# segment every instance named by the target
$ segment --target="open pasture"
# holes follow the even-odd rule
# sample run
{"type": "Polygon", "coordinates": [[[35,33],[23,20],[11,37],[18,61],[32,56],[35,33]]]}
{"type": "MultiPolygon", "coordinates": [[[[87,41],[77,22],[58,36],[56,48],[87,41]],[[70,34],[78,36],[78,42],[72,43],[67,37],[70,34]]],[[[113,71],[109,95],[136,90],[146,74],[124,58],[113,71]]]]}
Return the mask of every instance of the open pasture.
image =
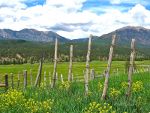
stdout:
{"type": "MultiPolygon", "coordinates": [[[[9,75],[11,73],[13,73],[17,78],[18,73],[20,73],[22,74],[24,70],[27,70],[28,74],[30,74],[30,69],[32,72],[34,78],[37,75],[38,69],[39,64],[35,63],[37,64],[30,64],[14,65],[0,65],[0,78],[7,73],[9,75]]],[[[107,61],[94,61],[90,62],[90,69],[94,69],[96,74],[100,75],[101,74],[102,74],[107,67],[107,61]]],[[[83,76],[83,70],[85,70],[85,62],[74,62],[73,65],[72,69],[74,77],[83,76]]],[[[112,63],[111,72],[112,74],[117,71],[117,67],[118,69],[118,73],[124,73],[125,67],[125,65],[126,61],[113,61],[112,63]]],[[[58,75],[63,74],[64,78],[68,79],[67,78],[68,74],[69,62],[59,62],[57,66],[57,69],[58,75]]],[[[138,70],[141,71],[146,68],[150,65],[150,61],[136,61],[135,63],[138,70]]],[[[45,70],[48,76],[49,72],[52,74],[53,72],[53,63],[43,63],[42,75],[43,75],[45,70]]]]}

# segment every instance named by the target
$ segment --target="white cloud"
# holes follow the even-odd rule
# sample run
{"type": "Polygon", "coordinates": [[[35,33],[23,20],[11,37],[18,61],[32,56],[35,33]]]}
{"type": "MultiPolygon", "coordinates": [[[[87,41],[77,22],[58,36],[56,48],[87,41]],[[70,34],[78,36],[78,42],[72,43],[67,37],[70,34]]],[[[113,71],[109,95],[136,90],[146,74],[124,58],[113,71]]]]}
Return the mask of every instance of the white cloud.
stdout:
{"type": "Polygon", "coordinates": [[[68,38],[74,39],[79,38],[77,37],[84,38],[85,36],[89,36],[89,32],[84,32],[83,30],[79,29],[75,30],[71,32],[59,31],[57,33],[62,35],[63,36],[70,37],[68,38]]]}
{"type": "Polygon", "coordinates": [[[87,0],[47,0],[46,3],[49,7],[50,6],[58,7],[65,10],[70,11],[68,10],[75,11],[76,11],[80,9],[83,5],[83,3],[87,0]]]}
{"type": "Polygon", "coordinates": [[[150,2],[147,0],[107,0],[110,1],[111,4],[119,4],[123,3],[134,4],[139,4],[139,3],[143,5],[146,5],[150,2]]]}
{"type": "Polygon", "coordinates": [[[143,25],[150,23],[147,21],[146,20],[150,19],[150,11],[146,10],[145,7],[139,4],[137,4],[133,9],[129,11],[129,12],[133,18],[138,24],[142,26],[143,25]]]}
{"type": "Polygon", "coordinates": [[[14,10],[17,10],[22,9],[28,7],[23,3],[27,0],[0,0],[0,8],[6,7],[11,8],[14,10]]]}
{"type": "Polygon", "coordinates": [[[13,2],[9,2],[11,0],[1,0],[0,2],[0,6],[5,6],[1,4],[7,3],[5,2],[7,1],[8,2],[7,7],[1,7],[0,10],[0,28],[7,28],[15,30],[19,30],[25,28],[33,28],[39,30],[52,30],[65,37],[73,39],[76,38],[83,38],[89,36],[91,33],[99,36],[103,34],[108,33],[115,30],[115,29],[123,27],[129,25],[141,25],[150,28],[150,11],[146,9],[145,8],[145,7],[139,4],[136,5],[127,12],[122,12],[118,9],[108,8],[110,9],[105,9],[105,13],[101,14],[98,14],[90,10],[82,10],[84,11],[78,10],[82,8],[83,4],[86,0],[47,0],[45,4],[43,6],[41,5],[37,5],[32,7],[28,7],[24,4],[25,0],[12,0],[13,2]],[[15,6],[14,8],[11,6],[15,6]]]}
{"type": "Polygon", "coordinates": [[[111,0],[109,1],[113,4],[120,4],[121,2],[121,0],[111,0]]]}

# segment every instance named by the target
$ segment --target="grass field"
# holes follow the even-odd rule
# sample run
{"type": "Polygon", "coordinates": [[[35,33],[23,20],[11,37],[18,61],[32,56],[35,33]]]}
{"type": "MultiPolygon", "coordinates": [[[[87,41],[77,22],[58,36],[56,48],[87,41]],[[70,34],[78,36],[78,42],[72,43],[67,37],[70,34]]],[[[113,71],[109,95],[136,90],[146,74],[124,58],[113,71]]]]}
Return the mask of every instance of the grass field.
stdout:
{"type": "MultiPolygon", "coordinates": [[[[2,75],[13,73],[15,77],[16,75],[17,77],[18,72],[23,73],[23,70],[27,70],[29,74],[31,69],[32,71],[32,73],[34,77],[35,77],[37,73],[38,67],[39,64],[24,64],[22,65],[0,65],[0,77],[2,80],[2,75]]],[[[93,61],[90,63],[90,67],[92,70],[92,68],[94,69],[96,74],[102,74],[106,68],[107,66],[107,61],[93,61]]],[[[74,77],[81,76],[83,76],[83,70],[85,70],[85,62],[74,62],[73,65],[73,73],[74,77]]],[[[69,63],[67,62],[59,62],[57,68],[58,76],[60,76],[60,74],[63,74],[64,78],[67,78],[68,72],[69,63]]],[[[118,67],[119,73],[124,73],[125,65],[125,61],[113,61],[112,64],[111,73],[113,73],[118,67]]],[[[42,74],[44,74],[44,71],[46,71],[48,76],[49,71],[50,72],[52,76],[53,70],[53,63],[44,63],[43,66],[42,74]]],[[[150,65],[150,61],[137,61],[136,64],[138,69],[140,70],[149,65],[150,65]]]]}
{"type": "MultiPolygon", "coordinates": [[[[50,88],[49,80],[45,83],[42,82],[41,87],[38,88],[32,87],[29,84],[26,90],[23,89],[23,78],[21,75],[21,87],[18,88],[16,86],[14,90],[10,89],[6,93],[3,87],[0,90],[0,113],[59,113],[150,113],[150,72],[143,72],[142,68],[143,69],[149,65],[150,65],[150,61],[136,61],[136,65],[140,73],[137,73],[132,76],[133,81],[131,98],[127,99],[125,95],[127,87],[127,74],[124,74],[125,65],[125,61],[113,61],[112,66],[109,87],[106,101],[103,101],[100,99],[102,92],[104,80],[104,77],[97,78],[89,82],[89,92],[88,96],[84,96],[84,82],[76,82],[70,83],[66,81],[62,83],[57,81],[57,85],[55,89],[50,88]],[[113,72],[118,68],[119,73],[117,74],[113,72]]],[[[6,73],[11,74],[9,73],[14,73],[14,84],[17,86],[17,75],[19,71],[27,70],[29,72],[31,68],[34,77],[34,81],[37,73],[38,65],[40,64],[24,64],[22,65],[0,65],[0,72],[2,82],[3,80],[3,75],[6,73]]],[[[101,74],[105,70],[107,66],[107,62],[101,61],[94,61],[90,63],[90,68],[93,68],[97,74],[101,74]]],[[[79,76],[83,76],[83,71],[85,68],[85,62],[75,62],[73,65],[73,72],[75,77],[79,76]]],[[[58,63],[58,75],[63,74],[66,79],[68,72],[68,67],[69,63],[64,62],[62,63],[58,63]]],[[[53,69],[53,64],[44,63],[42,75],[43,76],[44,71],[52,73],[53,69]]],[[[11,84],[10,78],[9,81],[11,84]]],[[[27,81],[30,82],[30,79],[27,81]]]]}

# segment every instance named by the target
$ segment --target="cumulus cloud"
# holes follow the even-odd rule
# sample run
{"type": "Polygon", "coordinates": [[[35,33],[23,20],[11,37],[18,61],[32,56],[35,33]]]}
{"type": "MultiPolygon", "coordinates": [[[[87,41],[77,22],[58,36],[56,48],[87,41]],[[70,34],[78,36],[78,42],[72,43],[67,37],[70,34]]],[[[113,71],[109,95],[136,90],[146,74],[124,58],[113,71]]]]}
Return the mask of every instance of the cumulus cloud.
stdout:
{"type": "MultiPolygon", "coordinates": [[[[112,8],[105,9],[105,13],[99,14],[90,10],[81,10],[86,0],[48,0],[42,5],[37,5],[30,7],[28,7],[25,3],[29,0],[1,0],[0,3],[0,28],[7,28],[15,30],[20,30],[24,28],[33,28],[39,30],[48,31],[46,30],[51,30],[65,37],[73,39],[76,38],[83,38],[89,36],[89,34],[92,34],[100,36],[101,35],[115,30],[116,29],[129,25],[141,25],[146,27],[149,28],[150,22],[149,23],[150,17],[150,11],[146,9],[143,5],[139,4],[136,5],[126,12],[122,12],[122,11],[118,9],[112,8]]],[[[120,1],[117,3],[121,2],[121,0],[117,0],[120,1]]]]}
{"type": "Polygon", "coordinates": [[[148,4],[148,0],[141,0],[143,1],[139,0],[107,0],[110,1],[111,4],[118,4],[125,3],[132,4],[136,4],[141,3],[143,5],[147,5],[148,4]]]}
{"type": "Polygon", "coordinates": [[[9,7],[7,8],[20,9],[28,7],[24,4],[25,0],[1,0],[0,3],[0,8],[6,8],[9,7]]]}
{"type": "Polygon", "coordinates": [[[46,3],[46,5],[56,7],[69,12],[76,11],[80,9],[81,7],[82,9],[83,3],[87,0],[47,0],[46,3]]]}
{"type": "Polygon", "coordinates": [[[146,22],[147,19],[150,19],[150,15],[149,17],[150,13],[150,11],[146,10],[147,9],[143,6],[139,4],[137,5],[131,10],[129,12],[135,21],[141,25],[141,26],[149,23],[147,22],[149,21],[146,22]]]}

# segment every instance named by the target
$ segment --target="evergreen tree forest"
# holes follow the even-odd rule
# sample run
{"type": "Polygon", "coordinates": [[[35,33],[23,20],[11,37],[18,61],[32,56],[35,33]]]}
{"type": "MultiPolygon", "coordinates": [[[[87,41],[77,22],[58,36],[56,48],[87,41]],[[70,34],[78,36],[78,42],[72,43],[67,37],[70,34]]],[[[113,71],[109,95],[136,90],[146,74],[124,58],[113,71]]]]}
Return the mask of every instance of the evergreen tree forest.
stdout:
{"type": "MultiPolygon", "coordinates": [[[[53,62],[54,50],[54,43],[46,42],[33,42],[21,40],[0,40],[0,64],[17,64],[30,63],[34,63],[38,62],[42,55],[44,58],[46,63],[47,62],[53,62]]],[[[73,42],[59,43],[58,46],[58,61],[62,62],[66,62],[69,61],[69,50],[71,43],[74,47],[74,51],[73,53],[74,59],[74,61],[77,61],[84,62],[86,58],[87,48],[87,43],[86,41],[84,42],[73,42]]],[[[96,42],[92,42],[91,56],[91,60],[107,60],[107,59],[109,52],[110,43],[102,44],[100,44],[96,42]]],[[[113,60],[127,60],[129,56],[130,52],[130,46],[126,46],[116,45],[115,47],[113,60]]],[[[145,60],[150,59],[150,57],[149,48],[144,48],[140,47],[142,48],[136,48],[136,60],[145,60]]]]}

